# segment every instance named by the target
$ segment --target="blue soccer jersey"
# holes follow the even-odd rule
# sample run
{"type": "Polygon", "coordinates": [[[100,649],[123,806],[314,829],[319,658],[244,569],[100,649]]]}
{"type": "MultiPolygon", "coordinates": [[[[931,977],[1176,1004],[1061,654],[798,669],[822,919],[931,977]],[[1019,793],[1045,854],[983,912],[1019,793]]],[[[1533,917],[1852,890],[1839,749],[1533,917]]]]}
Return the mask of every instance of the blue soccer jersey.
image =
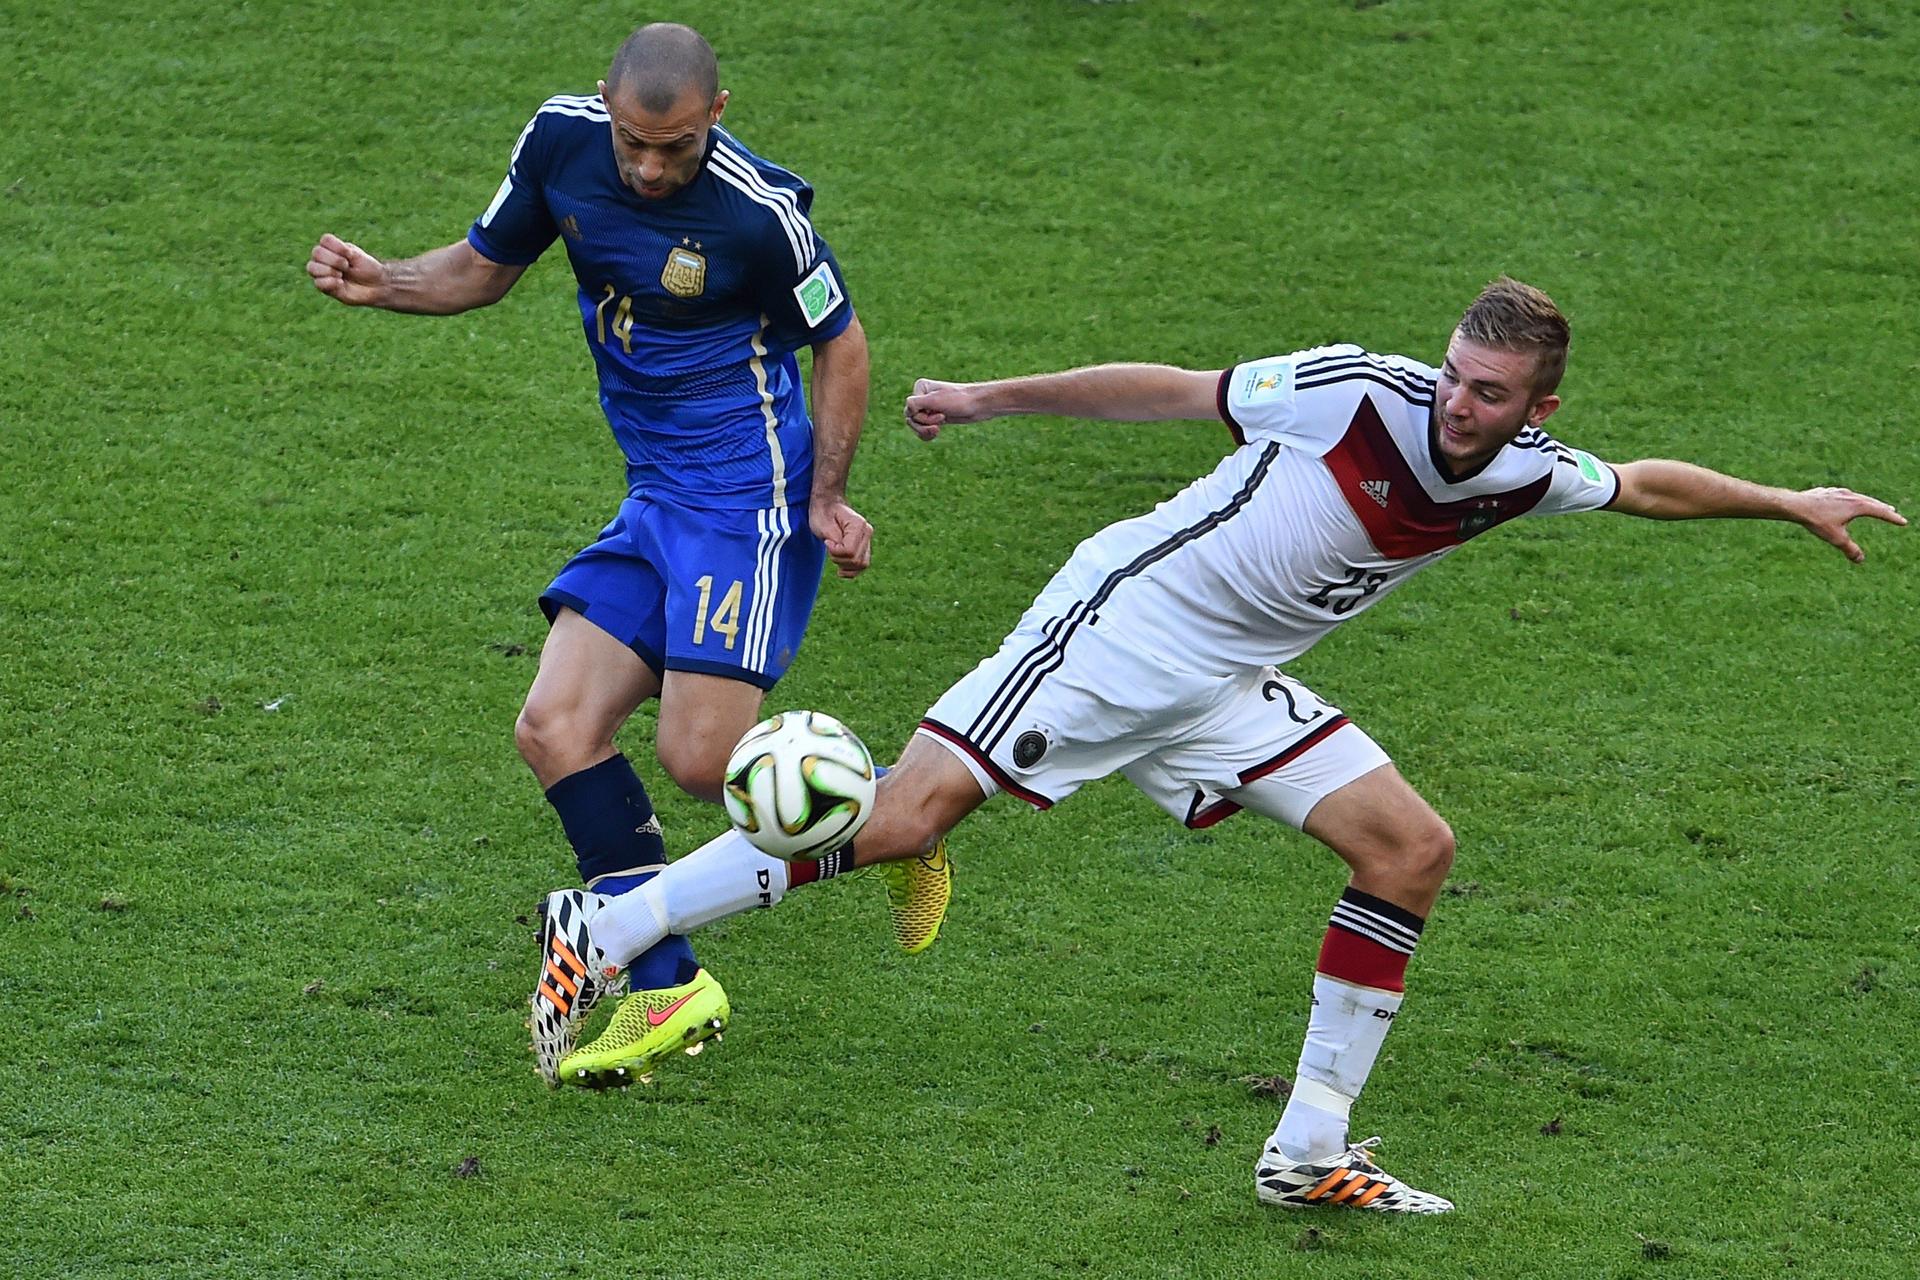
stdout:
{"type": "Polygon", "coordinates": [[[703,164],[693,181],[664,199],[644,199],[625,185],[617,171],[605,103],[596,96],[557,96],[544,103],[519,137],[498,194],[468,232],[469,244],[493,262],[528,265],[561,237],[578,283],[578,304],[599,379],[601,404],[626,459],[630,495],[655,494],[694,509],[770,509],[807,501],[812,466],[812,430],[794,351],[833,338],[848,326],[853,314],[837,261],[809,222],[813,189],[797,176],[754,155],[718,125],[711,128],[703,164]]]}

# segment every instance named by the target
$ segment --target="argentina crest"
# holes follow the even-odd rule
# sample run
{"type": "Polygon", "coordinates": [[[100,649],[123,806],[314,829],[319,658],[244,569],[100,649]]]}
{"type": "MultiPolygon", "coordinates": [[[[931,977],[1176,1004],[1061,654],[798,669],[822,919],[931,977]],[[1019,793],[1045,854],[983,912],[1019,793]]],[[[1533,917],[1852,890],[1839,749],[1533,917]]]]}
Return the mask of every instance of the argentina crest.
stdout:
{"type": "Polygon", "coordinates": [[[691,298],[700,296],[704,292],[707,260],[697,249],[683,244],[670,250],[660,277],[661,284],[670,293],[678,297],[691,298]]]}

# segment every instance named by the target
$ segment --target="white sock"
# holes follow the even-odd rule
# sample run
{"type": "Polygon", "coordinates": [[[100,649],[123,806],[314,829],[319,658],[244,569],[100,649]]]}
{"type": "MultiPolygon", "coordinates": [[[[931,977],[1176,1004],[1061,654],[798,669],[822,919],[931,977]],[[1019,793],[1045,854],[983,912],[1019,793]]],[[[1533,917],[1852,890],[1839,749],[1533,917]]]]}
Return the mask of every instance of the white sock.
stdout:
{"type": "Polygon", "coordinates": [[[760,852],[737,831],[729,831],[670,864],[646,883],[612,900],[593,918],[593,940],[616,962],[624,965],[671,934],[687,934],[709,923],[757,907],[771,907],[782,899],[789,885],[788,863],[760,852]]]}
{"type": "Polygon", "coordinates": [[[591,939],[611,960],[623,966],[662,941],[669,932],[662,920],[663,912],[649,893],[660,877],[656,876],[652,880],[613,898],[592,918],[591,939]]]}
{"type": "Polygon", "coordinates": [[[1348,1145],[1348,1116],[1376,1060],[1405,994],[1352,984],[1316,972],[1313,987],[1313,1006],[1292,1092],[1280,1122],[1269,1141],[1290,1159],[1302,1162],[1338,1154],[1348,1145]]]}

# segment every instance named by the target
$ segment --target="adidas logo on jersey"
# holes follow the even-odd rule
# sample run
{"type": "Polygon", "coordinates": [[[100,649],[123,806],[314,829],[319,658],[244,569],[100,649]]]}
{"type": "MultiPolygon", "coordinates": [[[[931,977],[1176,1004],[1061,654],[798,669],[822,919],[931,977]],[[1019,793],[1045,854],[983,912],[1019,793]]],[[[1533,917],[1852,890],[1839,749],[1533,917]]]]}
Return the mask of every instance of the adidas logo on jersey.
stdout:
{"type": "Polygon", "coordinates": [[[1382,508],[1387,507],[1390,482],[1385,480],[1362,480],[1359,487],[1382,508]]]}

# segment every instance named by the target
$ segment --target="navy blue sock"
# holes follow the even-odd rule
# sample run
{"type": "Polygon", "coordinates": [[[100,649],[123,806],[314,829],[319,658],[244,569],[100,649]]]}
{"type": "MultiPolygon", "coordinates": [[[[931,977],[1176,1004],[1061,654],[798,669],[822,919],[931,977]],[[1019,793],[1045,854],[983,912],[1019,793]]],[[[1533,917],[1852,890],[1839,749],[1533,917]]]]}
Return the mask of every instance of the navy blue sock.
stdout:
{"type": "MultiPolygon", "coordinates": [[[[561,779],[545,792],[573,846],[581,880],[599,894],[618,895],[643,884],[666,864],[661,827],[641,781],[623,754],[617,755],[561,779]]],[[[698,967],[689,941],[674,935],[633,960],[630,970],[633,989],[668,987],[690,980],[698,967]]]]}

